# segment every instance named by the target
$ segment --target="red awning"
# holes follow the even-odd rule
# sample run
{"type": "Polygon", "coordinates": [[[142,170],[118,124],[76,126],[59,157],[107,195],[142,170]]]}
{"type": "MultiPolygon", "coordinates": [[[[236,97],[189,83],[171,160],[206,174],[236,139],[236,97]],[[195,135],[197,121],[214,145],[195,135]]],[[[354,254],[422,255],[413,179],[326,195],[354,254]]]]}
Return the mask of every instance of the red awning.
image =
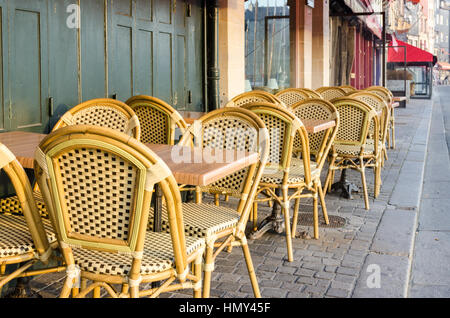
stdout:
{"type": "Polygon", "coordinates": [[[394,62],[401,63],[405,62],[404,51],[406,46],[406,63],[424,63],[428,62],[432,63],[436,63],[436,58],[433,54],[404,42],[397,40],[396,46],[402,46],[400,47],[393,47],[393,41],[389,42],[387,62],[394,62]]]}

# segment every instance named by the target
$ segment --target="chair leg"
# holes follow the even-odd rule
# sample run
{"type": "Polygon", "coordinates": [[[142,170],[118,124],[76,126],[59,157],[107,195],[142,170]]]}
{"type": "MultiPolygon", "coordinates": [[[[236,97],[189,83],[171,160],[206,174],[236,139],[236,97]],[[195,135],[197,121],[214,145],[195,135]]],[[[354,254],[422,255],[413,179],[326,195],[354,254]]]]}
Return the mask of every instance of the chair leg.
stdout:
{"type": "Polygon", "coordinates": [[[300,202],[300,198],[296,198],[295,201],[293,217],[292,222],[292,229],[291,234],[294,239],[296,235],[296,231],[298,219],[298,215],[300,202]]]}
{"type": "Polygon", "coordinates": [[[213,243],[209,244],[207,244],[205,254],[204,274],[203,281],[203,298],[209,298],[210,294],[210,288],[212,272],[214,264],[213,255],[213,243]]]}
{"type": "Polygon", "coordinates": [[[392,149],[395,149],[395,119],[392,119],[391,129],[392,135],[392,149]]]}
{"type": "Polygon", "coordinates": [[[214,202],[216,206],[219,206],[219,194],[214,194],[214,202]]]}
{"type": "Polygon", "coordinates": [[[72,285],[74,279],[72,278],[67,277],[63,286],[59,297],[62,298],[68,298],[70,294],[72,285]]]}
{"type": "Polygon", "coordinates": [[[325,220],[325,222],[328,226],[329,222],[329,220],[327,212],[326,203],[325,204],[324,194],[322,190],[322,186],[321,185],[320,180],[319,180],[317,188],[322,208],[323,215],[325,220]]]}
{"type": "Polygon", "coordinates": [[[314,238],[317,239],[319,238],[319,233],[318,214],[318,205],[317,192],[315,192],[313,198],[313,218],[314,238]]]}
{"type": "MultiPolygon", "coordinates": [[[[132,286],[134,287],[130,287],[130,298],[139,298],[139,286],[132,286]]],[[[95,294],[95,289],[94,292],[95,294]]]]}
{"type": "Polygon", "coordinates": [[[283,201],[282,199],[283,204],[281,209],[285,219],[285,228],[286,240],[288,256],[288,261],[291,262],[293,261],[292,238],[291,237],[290,212],[288,207],[287,209],[288,204],[289,206],[288,195],[288,191],[287,187],[283,187],[282,191],[283,201]]]}
{"type": "Polygon", "coordinates": [[[367,187],[365,175],[365,169],[363,165],[363,160],[361,157],[360,162],[361,160],[361,165],[360,170],[362,183],[363,189],[364,198],[365,204],[365,209],[368,210],[369,210],[369,204],[367,187]]]}
{"type": "Polygon", "coordinates": [[[257,225],[258,209],[258,204],[255,200],[253,203],[252,215],[253,219],[253,230],[256,231],[257,231],[257,225]]]}
{"type": "Polygon", "coordinates": [[[257,279],[254,269],[253,263],[251,257],[248,245],[245,239],[242,242],[242,248],[247,267],[254,294],[255,298],[261,298],[261,296],[257,279]]]}
{"type": "Polygon", "coordinates": [[[202,255],[199,255],[196,259],[193,265],[193,271],[194,275],[197,279],[197,282],[199,282],[195,284],[193,289],[194,289],[193,297],[196,298],[201,298],[202,294],[202,291],[201,286],[196,286],[201,282],[202,274],[202,265],[201,267],[202,259],[202,255]]]}

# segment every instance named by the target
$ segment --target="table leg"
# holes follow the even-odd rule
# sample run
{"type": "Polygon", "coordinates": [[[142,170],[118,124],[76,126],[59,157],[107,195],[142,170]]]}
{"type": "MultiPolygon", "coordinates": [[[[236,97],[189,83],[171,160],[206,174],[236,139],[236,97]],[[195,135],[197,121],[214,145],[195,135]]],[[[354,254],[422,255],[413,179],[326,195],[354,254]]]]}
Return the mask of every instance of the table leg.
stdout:
{"type": "MultiPolygon", "coordinates": [[[[257,230],[249,234],[249,239],[257,239],[259,238],[268,231],[271,230],[279,234],[283,233],[285,228],[284,219],[283,214],[282,216],[281,207],[276,200],[273,205],[272,211],[271,215],[264,219],[259,225],[257,230]]],[[[275,191],[276,195],[279,196],[281,195],[281,189],[277,188],[275,191]]]]}
{"type": "MultiPolygon", "coordinates": [[[[154,201],[154,222],[153,231],[156,232],[161,232],[162,228],[162,197],[163,195],[162,190],[159,184],[155,184],[154,187],[154,194],[155,192],[154,201]]],[[[160,286],[160,282],[154,282],[151,284],[152,288],[157,288],[160,286]]]]}
{"type": "Polygon", "coordinates": [[[346,179],[346,175],[347,169],[343,169],[341,173],[341,176],[340,180],[332,185],[331,188],[332,191],[336,191],[341,190],[342,192],[342,196],[347,199],[352,199],[352,191],[358,192],[358,187],[354,184],[350,182],[346,179]]]}

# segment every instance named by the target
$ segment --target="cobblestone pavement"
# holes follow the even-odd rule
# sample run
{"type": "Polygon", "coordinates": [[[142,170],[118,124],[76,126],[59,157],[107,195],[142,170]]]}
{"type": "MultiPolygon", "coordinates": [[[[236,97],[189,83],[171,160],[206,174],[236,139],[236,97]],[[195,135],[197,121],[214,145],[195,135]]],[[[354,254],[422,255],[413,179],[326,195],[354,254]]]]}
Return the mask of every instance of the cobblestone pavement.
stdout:
{"type": "MultiPolygon", "coordinates": [[[[370,210],[365,210],[362,191],[353,194],[353,200],[344,199],[337,193],[328,193],[325,198],[329,215],[343,217],[347,223],[341,228],[332,228],[320,227],[320,236],[318,240],[307,238],[293,238],[294,262],[288,262],[284,234],[268,233],[256,240],[249,240],[250,250],[263,297],[292,298],[327,297],[364,297],[365,277],[370,258],[378,256],[373,246],[384,242],[382,233],[377,234],[383,216],[393,212],[407,213],[408,208],[390,204],[390,198],[395,188],[404,162],[412,143],[417,127],[417,121],[422,115],[425,108],[432,104],[413,100],[407,103],[407,108],[396,108],[396,148],[388,151],[388,158],[382,171],[382,187],[378,199],[373,199],[373,169],[366,169],[366,175],[370,200],[370,210]]],[[[253,297],[251,286],[241,248],[234,248],[231,253],[223,252],[218,256],[212,279],[211,296],[224,298],[239,297],[253,297]]],[[[31,287],[45,297],[57,297],[64,280],[64,273],[44,275],[33,278],[31,287]]],[[[356,171],[349,171],[347,175],[350,180],[361,188],[360,174],[356,171]]],[[[312,212],[312,202],[305,199],[300,206],[300,213],[312,212]]],[[[264,204],[259,205],[259,218],[263,218],[271,213],[271,208],[264,204]]],[[[175,293],[163,294],[162,297],[191,297],[191,292],[181,291],[175,293]]],[[[385,253],[382,257],[400,256],[399,261],[403,262],[409,255],[385,253]]],[[[312,227],[299,225],[298,230],[312,234],[312,227]]],[[[402,296],[401,292],[391,294],[395,296],[402,296]]],[[[389,233],[385,239],[390,239],[393,233],[389,233]]],[[[231,201],[223,204],[234,204],[231,201]]],[[[327,171],[325,166],[323,176],[327,171]]],[[[336,172],[336,182],[339,176],[336,172]]]]}

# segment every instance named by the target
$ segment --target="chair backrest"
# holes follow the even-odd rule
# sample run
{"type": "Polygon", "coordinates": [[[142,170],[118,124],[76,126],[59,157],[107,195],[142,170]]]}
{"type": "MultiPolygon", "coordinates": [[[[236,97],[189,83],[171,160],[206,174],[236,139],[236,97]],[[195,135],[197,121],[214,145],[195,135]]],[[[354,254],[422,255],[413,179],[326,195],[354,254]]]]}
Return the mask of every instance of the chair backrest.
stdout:
{"type": "Polygon", "coordinates": [[[131,107],[136,114],[139,120],[141,128],[141,134],[140,141],[144,143],[165,144],[173,145],[175,142],[175,130],[177,126],[183,135],[187,127],[186,123],[180,114],[171,106],[167,103],[155,97],[144,95],[139,95],[130,98],[125,103],[131,107]]]}
{"type": "Polygon", "coordinates": [[[241,222],[245,225],[249,215],[250,208],[248,206],[252,201],[267,160],[269,152],[269,134],[262,120],[254,113],[246,109],[239,107],[227,107],[210,112],[203,116],[192,125],[181,139],[178,145],[191,145],[193,141],[195,145],[204,148],[215,148],[242,151],[243,152],[257,152],[260,154],[259,163],[240,170],[215,182],[207,187],[210,190],[235,194],[240,198],[239,204],[237,210],[241,215],[241,222]]]}
{"type": "Polygon", "coordinates": [[[383,98],[386,102],[388,104],[392,103],[393,94],[387,89],[385,87],[379,86],[372,86],[367,88],[366,87],[365,91],[371,92],[378,95],[383,98]]]}
{"type": "Polygon", "coordinates": [[[321,87],[315,90],[322,95],[321,96],[326,100],[330,101],[333,99],[346,96],[347,94],[342,88],[336,87],[321,87]]]}
{"type": "Polygon", "coordinates": [[[296,88],[288,88],[281,90],[274,95],[279,98],[288,108],[297,103],[303,100],[310,98],[310,97],[307,93],[300,89],[296,88]]]}
{"type": "Polygon", "coordinates": [[[55,229],[67,266],[74,265],[73,247],[91,250],[99,250],[127,254],[132,256],[129,278],[136,280],[139,276],[142,254],[152,193],[154,184],[159,183],[165,199],[172,238],[172,244],[177,273],[183,273],[186,267],[186,250],[181,205],[181,198],[176,181],[168,167],[158,156],[137,140],[115,130],[97,126],[78,125],[58,129],[46,137],[37,148],[35,159],[35,173],[46,204],[53,216],[55,229]]]}
{"type": "Polygon", "coordinates": [[[294,138],[298,133],[301,143],[301,154],[303,159],[305,172],[305,182],[309,184],[311,180],[310,169],[310,155],[308,135],[306,130],[303,124],[293,112],[284,107],[269,103],[256,102],[243,106],[247,109],[257,114],[262,120],[269,131],[270,141],[270,149],[266,171],[272,170],[279,171],[283,171],[287,177],[292,155],[294,138]]]}
{"type": "Polygon", "coordinates": [[[114,99],[102,98],[97,99],[93,99],[82,103],[72,108],[65,113],[54,126],[53,131],[66,126],[79,125],[94,125],[113,129],[130,135],[139,140],[140,136],[140,126],[138,118],[134,112],[129,106],[122,102],[114,99]]]}
{"type": "Polygon", "coordinates": [[[28,177],[20,163],[17,160],[14,155],[5,145],[0,143],[0,169],[4,171],[13,185],[16,194],[33,241],[36,251],[44,262],[48,259],[50,246],[47,237],[33,194],[28,177]]]}
{"type": "MultiPolygon", "coordinates": [[[[331,101],[339,113],[340,121],[334,144],[352,145],[364,147],[369,131],[371,121],[374,121],[375,138],[378,139],[379,126],[377,113],[372,107],[363,102],[353,98],[343,97],[331,101]]],[[[378,151],[377,143],[375,143],[375,150],[378,151]]]]}
{"type": "Polygon", "coordinates": [[[347,93],[347,95],[351,93],[356,92],[357,90],[356,88],[350,85],[342,85],[338,87],[342,89],[347,93]]]}
{"type": "MultiPolygon", "coordinates": [[[[322,99],[310,99],[294,104],[291,108],[292,112],[301,120],[309,119],[312,120],[332,120],[335,122],[335,126],[330,129],[320,131],[316,133],[308,133],[310,153],[315,155],[319,168],[322,168],[328,153],[335,138],[339,125],[339,114],[334,105],[327,101],[322,99]]],[[[301,140],[297,135],[294,141],[294,149],[299,149],[301,146],[301,140]]]]}
{"type": "Polygon", "coordinates": [[[323,98],[321,94],[312,89],[306,88],[297,88],[300,90],[303,92],[304,92],[309,95],[310,98],[323,98]]]}
{"type": "Polygon", "coordinates": [[[260,90],[252,90],[254,91],[245,92],[236,96],[229,101],[224,107],[231,107],[236,106],[238,107],[243,106],[249,103],[258,102],[265,102],[272,103],[283,106],[286,106],[279,98],[272,94],[268,92],[260,90]]]}
{"type": "MultiPolygon", "coordinates": [[[[359,92],[351,94],[347,97],[354,98],[364,102],[373,108],[378,112],[381,112],[380,121],[380,138],[383,143],[386,139],[387,135],[388,121],[390,115],[390,111],[388,106],[385,100],[380,96],[372,92],[363,90],[359,92]]],[[[369,130],[372,131],[373,129],[373,121],[369,130]]]]}

